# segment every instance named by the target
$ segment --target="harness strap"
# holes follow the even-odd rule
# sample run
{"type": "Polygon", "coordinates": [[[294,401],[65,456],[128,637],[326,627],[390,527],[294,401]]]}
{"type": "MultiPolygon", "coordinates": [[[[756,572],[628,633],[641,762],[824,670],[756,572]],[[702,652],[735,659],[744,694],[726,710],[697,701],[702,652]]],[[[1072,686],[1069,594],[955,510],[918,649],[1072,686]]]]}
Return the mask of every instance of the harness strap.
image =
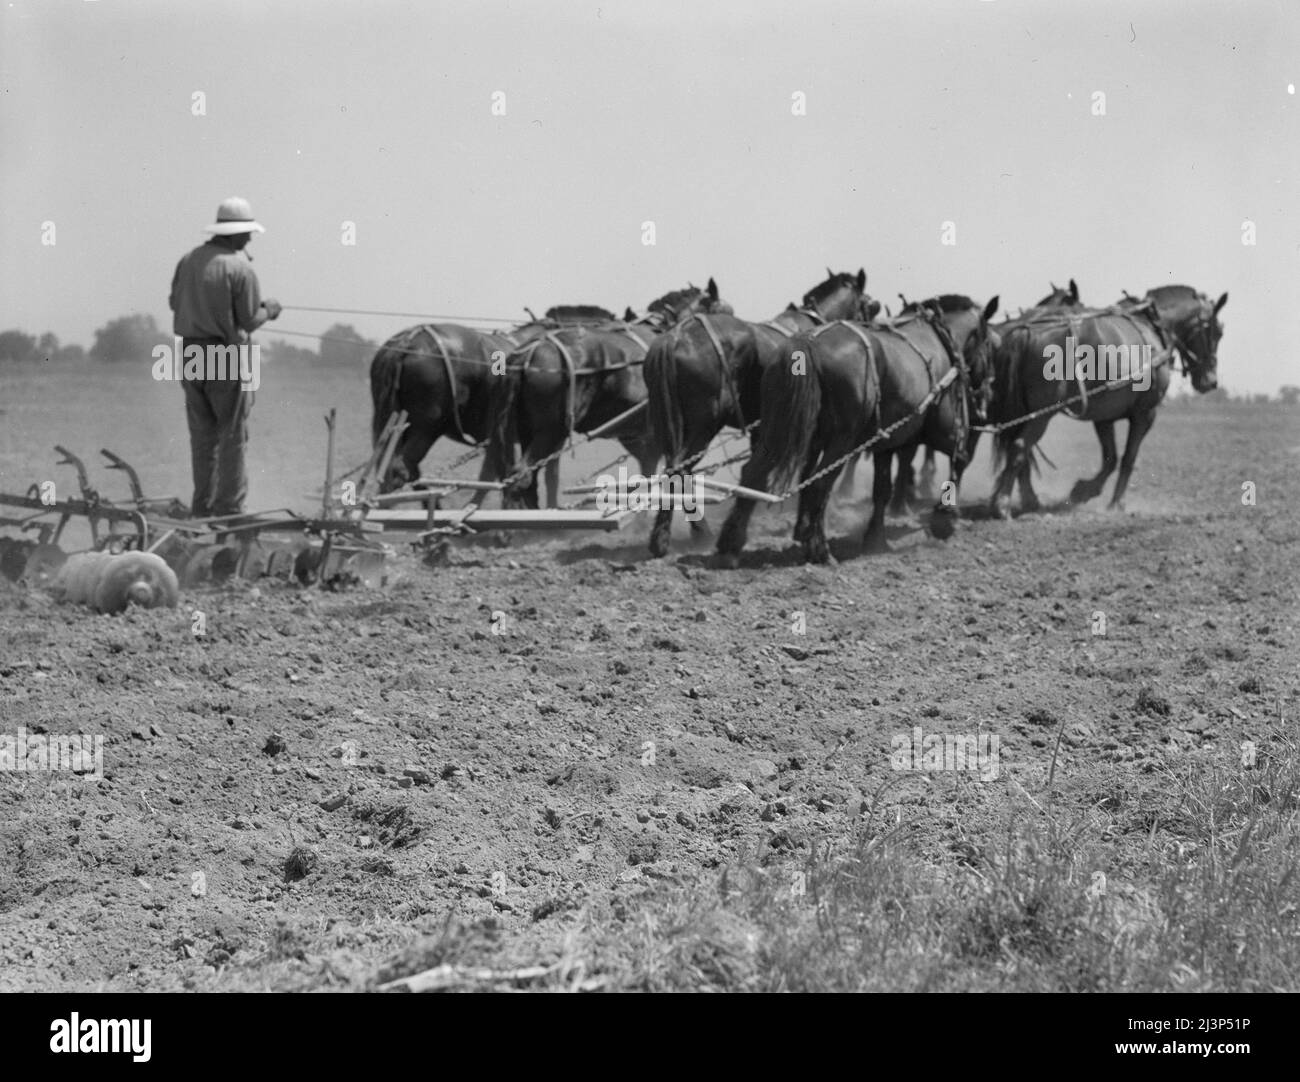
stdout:
{"type": "Polygon", "coordinates": [[[617,329],[626,334],[644,350],[648,352],[649,348],[649,344],[643,339],[627,324],[623,324],[617,329]]]}
{"type": "Polygon", "coordinates": [[[953,456],[954,462],[964,466],[969,460],[967,440],[970,429],[971,394],[972,390],[970,373],[967,367],[964,354],[958,347],[950,329],[944,321],[942,315],[928,309],[928,321],[948,356],[951,371],[956,374],[953,382],[960,384],[954,405],[956,426],[953,456]]]}
{"type": "Polygon", "coordinates": [[[457,436],[460,442],[476,446],[478,442],[467,437],[462,424],[458,398],[458,387],[452,362],[444,340],[438,333],[433,324],[426,324],[419,327],[432,341],[442,362],[448,381],[452,417],[457,436]]]}
{"type": "Polygon", "coordinates": [[[868,335],[863,327],[853,322],[845,320],[837,320],[823,324],[812,331],[809,336],[815,339],[833,328],[840,327],[848,329],[860,339],[871,355],[873,346],[868,335]]]}
{"type": "MultiPolygon", "coordinates": [[[[929,386],[932,390],[935,385],[935,377],[932,365],[932,359],[922,352],[914,342],[898,329],[898,325],[887,323],[882,326],[883,330],[893,334],[900,339],[920,358],[926,369],[929,386]]],[[[934,332],[947,352],[947,347],[938,331],[934,332]]],[[[934,329],[933,325],[928,318],[925,322],[934,329]]],[[[915,318],[903,324],[917,322],[915,318]]]]}
{"type": "Polygon", "coordinates": [[[740,428],[744,429],[746,424],[738,390],[735,384],[734,373],[715,328],[706,315],[697,313],[692,318],[700,323],[704,328],[718,360],[723,380],[731,397],[740,428]]]}
{"type": "MultiPolygon", "coordinates": [[[[878,365],[873,343],[867,331],[857,323],[845,320],[837,320],[821,325],[811,332],[809,337],[818,338],[833,328],[842,327],[852,332],[862,343],[866,351],[868,378],[874,376],[878,385],[879,379],[878,365]]],[[[873,412],[874,430],[878,431],[881,425],[880,404],[880,396],[877,392],[873,412]]]]}
{"type": "Polygon", "coordinates": [[[567,430],[571,438],[574,429],[576,418],[576,367],[571,353],[555,332],[548,332],[546,336],[558,351],[564,364],[567,379],[566,410],[567,430]]]}

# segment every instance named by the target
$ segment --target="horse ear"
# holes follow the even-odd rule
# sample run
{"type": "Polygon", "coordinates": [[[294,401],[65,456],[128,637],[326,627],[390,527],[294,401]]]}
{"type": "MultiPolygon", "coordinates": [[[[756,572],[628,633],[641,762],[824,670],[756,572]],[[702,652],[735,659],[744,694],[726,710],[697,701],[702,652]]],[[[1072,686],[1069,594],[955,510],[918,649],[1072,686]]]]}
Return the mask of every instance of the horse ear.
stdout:
{"type": "Polygon", "coordinates": [[[864,268],[860,268],[856,281],[857,289],[860,291],[864,290],[867,282],[867,276],[864,268]]]}
{"type": "Polygon", "coordinates": [[[714,279],[711,277],[708,282],[707,287],[707,292],[710,298],[716,301],[718,298],[718,288],[714,279]]]}
{"type": "Polygon", "coordinates": [[[623,322],[634,322],[637,318],[634,310],[628,305],[623,316],[623,322]]]}
{"type": "Polygon", "coordinates": [[[1222,309],[1227,302],[1228,298],[1228,293],[1224,292],[1214,306],[1213,313],[1217,316],[1218,312],[1222,309]]]}
{"type": "Polygon", "coordinates": [[[1072,277],[1069,282],[1069,286],[1071,298],[1076,302],[1079,300],[1079,290],[1075,280],[1072,277]]]}
{"type": "Polygon", "coordinates": [[[835,277],[835,273],[827,265],[826,271],[828,279],[835,277]]]}
{"type": "Polygon", "coordinates": [[[997,294],[986,304],[982,314],[982,320],[986,322],[991,319],[998,309],[1000,298],[997,294]]]}

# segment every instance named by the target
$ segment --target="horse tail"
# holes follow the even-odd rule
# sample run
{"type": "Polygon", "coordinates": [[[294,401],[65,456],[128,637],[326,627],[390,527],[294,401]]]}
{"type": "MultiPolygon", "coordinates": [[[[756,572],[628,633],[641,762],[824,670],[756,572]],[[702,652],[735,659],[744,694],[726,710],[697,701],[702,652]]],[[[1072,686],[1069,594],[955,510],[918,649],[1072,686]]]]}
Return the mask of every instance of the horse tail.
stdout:
{"type": "MultiPolygon", "coordinates": [[[[1027,412],[1021,369],[1032,360],[1032,332],[1022,330],[1004,338],[995,358],[994,390],[990,413],[995,423],[1002,424],[1021,416],[1027,412]]],[[[995,473],[1000,473],[1007,463],[1012,446],[1019,434],[1020,425],[999,430],[995,435],[993,443],[993,468],[995,473]]]]}
{"type": "Polygon", "coordinates": [[[671,333],[656,338],[651,344],[644,361],[643,372],[649,395],[648,402],[649,426],[652,439],[662,449],[668,469],[678,466],[684,448],[683,417],[678,391],[676,354],[677,336],[671,333]]]}
{"type": "Polygon", "coordinates": [[[372,444],[377,443],[384,428],[397,406],[404,353],[394,344],[396,339],[390,339],[376,353],[371,363],[369,374],[373,408],[372,419],[372,444]]]}
{"type": "MultiPolygon", "coordinates": [[[[486,430],[488,434],[487,460],[498,479],[505,480],[513,473],[515,465],[514,447],[518,436],[516,413],[519,389],[523,379],[524,363],[512,363],[516,354],[512,354],[507,358],[505,372],[491,376],[488,398],[486,430]]],[[[530,352],[538,346],[531,343],[523,349],[530,352]]]]}
{"type": "Polygon", "coordinates": [[[761,386],[761,415],[763,422],[759,428],[759,451],[769,470],[769,487],[777,492],[784,491],[796,481],[805,465],[819,417],[823,397],[820,375],[822,345],[818,340],[801,336],[793,339],[785,346],[777,362],[764,373],[761,386]]]}

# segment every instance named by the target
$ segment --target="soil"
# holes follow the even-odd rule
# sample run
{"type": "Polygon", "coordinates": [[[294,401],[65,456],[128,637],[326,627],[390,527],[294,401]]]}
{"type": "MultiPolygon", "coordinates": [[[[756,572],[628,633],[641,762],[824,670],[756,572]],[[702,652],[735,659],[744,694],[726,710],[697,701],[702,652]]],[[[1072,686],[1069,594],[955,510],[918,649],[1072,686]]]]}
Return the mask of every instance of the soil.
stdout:
{"type": "Polygon", "coordinates": [[[635,913],[641,893],[660,884],[706,882],[744,854],[776,863],[853,832],[865,813],[916,821],[920,860],[946,855],[1003,787],[1046,773],[1062,732],[1054,770],[1102,793],[1136,786],[1157,759],[1191,751],[1236,757],[1240,743],[1284,740],[1297,706],[1297,415],[1169,408],[1146,445],[1127,514],[1059,505],[1074,476],[1096,461],[1088,428],[1070,424],[1080,457],[1039,485],[1050,510],[1005,524],[972,511],[949,543],[926,538],[914,518],[891,524],[894,553],[866,559],[849,538],[862,508],[843,503],[832,521],[837,565],[807,567],[789,547],[790,509],[758,515],[746,559],[734,573],[710,569],[704,548],[652,562],[644,554],[645,523],[614,537],[539,536],[456,546],[436,568],[408,555],[392,562],[385,587],[329,591],[271,579],[183,591],[179,608],[103,617],[8,583],[0,586],[0,733],[103,734],[103,778],[59,772],[0,773],[0,990],[363,988],[420,966],[449,918],[492,931],[498,955],[523,966],[552,959],[584,913],[614,906],[635,913]],[[918,726],[931,733],[996,733],[1001,747],[996,780],[892,770],[891,739],[918,726]],[[1241,503],[1245,481],[1256,485],[1256,505],[1241,503]]]}

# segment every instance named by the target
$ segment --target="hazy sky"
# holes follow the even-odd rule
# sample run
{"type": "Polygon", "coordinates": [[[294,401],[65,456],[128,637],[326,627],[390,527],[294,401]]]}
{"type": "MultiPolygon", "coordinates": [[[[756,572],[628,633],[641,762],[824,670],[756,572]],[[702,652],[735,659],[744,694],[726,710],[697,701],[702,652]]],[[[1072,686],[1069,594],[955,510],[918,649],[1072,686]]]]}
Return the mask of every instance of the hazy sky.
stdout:
{"type": "MultiPolygon", "coordinates": [[[[766,319],[833,269],[867,268],[870,292],[886,300],[953,290],[1022,307],[1073,275],[1093,304],[1171,281],[1229,293],[1219,377],[1229,389],[1258,391],[1297,381],[1300,167],[1297,134],[1300,5],[1290,2],[883,2],[505,2],[0,0],[0,323],[88,344],[95,326],[131,310],[152,312],[169,328],[166,297],[173,266],[228,194],[245,195],[268,231],[251,246],[265,293],[285,303],[504,317],[566,301],[641,308],[664,291],[714,276],[740,316],[766,319]],[[955,222],[956,246],[941,244],[943,222],[955,222]],[[1244,220],[1255,222],[1257,244],[1242,245],[1244,220]],[[42,245],[42,223],[55,223],[57,244],[42,245]],[[343,245],[343,222],[355,222],[355,245],[343,245]],[[655,246],[641,243],[645,221],[655,223],[655,246]],[[794,93],[806,94],[806,115],[793,115],[794,93]],[[1095,91],[1105,93],[1105,116],[1093,116],[1095,91]],[[504,94],[505,116],[492,115],[495,93],[504,94]],[[203,93],[207,115],[194,115],[194,93],[203,93]]],[[[337,317],[288,311],[274,327],[317,333],[337,317]]],[[[413,321],[345,316],[369,337],[381,338],[413,321]]]]}

